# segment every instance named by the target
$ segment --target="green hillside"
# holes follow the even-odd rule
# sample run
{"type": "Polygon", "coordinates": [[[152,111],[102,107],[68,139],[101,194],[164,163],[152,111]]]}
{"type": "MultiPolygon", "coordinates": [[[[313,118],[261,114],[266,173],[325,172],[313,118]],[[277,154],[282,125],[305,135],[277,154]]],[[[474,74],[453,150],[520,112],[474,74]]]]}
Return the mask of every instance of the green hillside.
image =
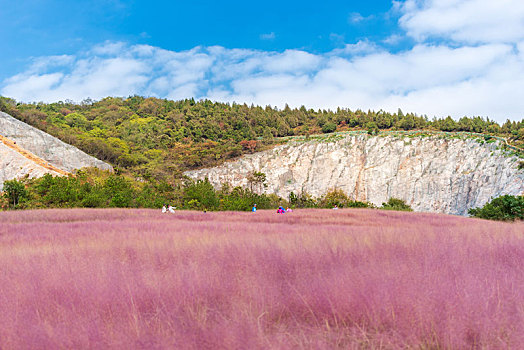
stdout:
{"type": "Polygon", "coordinates": [[[456,122],[451,118],[430,120],[426,117],[400,111],[395,113],[341,109],[332,110],[292,109],[287,107],[281,110],[276,108],[212,102],[207,100],[196,102],[192,99],[179,101],[134,96],[127,98],[107,98],[96,102],[88,100],[78,104],[65,102],[28,104],[20,103],[8,98],[0,98],[0,110],[67,142],[102,160],[106,161],[126,172],[142,177],[173,182],[185,170],[197,167],[215,165],[225,160],[262,149],[278,142],[279,137],[315,134],[357,129],[365,130],[374,133],[380,130],[413,130],[460,131],[483,133],[502,137],[515,146],[522,146],[524,142],[524,120],[517,122],[508,121],[502,125],[482,117],[469,118],[465,117],[456,122]]]}
{"type": "Polygon", "coordinates": [[[100,101],[86,100],[79,104],[67,102],[21,104],[12,99],[0,97],[0,110],[81,149],[87,153],[112,164],[116,170],[115,175],[92,170],[67,178],[53,178],[49,176],[35,180],[25,179],[24,186],[10,185],[20,189],[18,201],[12,203],[5,196],[1,204],[5,207],[35,208],[48,207],[158,207],[165,203],[171,203],[180,207],[196,209],[248,210],[255,201],[260,209],[289,204],[298,207],[367,206],[367,203],[354,202],[342,193],[328,193],[322,198],[312,198],[305,194],[298,197],[282,199],[275,196],[258,195],[248,190],[228,187],[216,192],[208,182],[193,183],[182,176],[183,171],[193,168],[215,166],[226,160],[265,149],[296,136],[329,140],[332,136],[320,137],[316,135],[347,131],[386,134],[391,133],[409,136],[448,132],[480,133],[484,141],[490,142],[496,137],[503,139],[503,145],[520,149],[524,146],[524,120],[517,122],[508,121],[502,125],[488,119],[463,117],[458,122],[450,118],[430,120],[426,117],[400,111],[395,113],[341,109],[335,111],[325,110],[278,108],[189,100],[178,101],[135,96],[127,98],[106,98],[100,101]]]}

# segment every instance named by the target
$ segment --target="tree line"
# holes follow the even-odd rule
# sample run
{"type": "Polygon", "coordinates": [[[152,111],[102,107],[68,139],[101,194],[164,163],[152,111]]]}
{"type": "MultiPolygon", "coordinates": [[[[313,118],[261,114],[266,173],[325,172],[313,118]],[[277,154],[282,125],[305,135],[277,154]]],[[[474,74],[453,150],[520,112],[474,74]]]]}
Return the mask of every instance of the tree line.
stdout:
{"type": "MultiPolygon", "coordinates": [[[[330,191],[320,198],[313,198],[307,194],[291,194],[285,200],[274,195],[261,194],[258,188],[231,188],[226,184],[219,190],[213,189],[208,181],[191,181],[183,176],[183,171],[194,168],[215,166],[226,160],[265,149],[279,143],[281,137],[317,134],[351,130],[365,130],[371,134],[386,130],[463,131],[503,137],[513,146],[524,147],[524,121],[507,121],[501,125],[488,118],[478,117],[465,117],[455,120],[450,117],[430,119],[413,113],[357,110],[338,108],[334,110],[300,108],[260,106],[189,99],[177,101],[136,96],[125,98],[109,97],[98,101],[86,100],[76,104],[70,101],[51,103],[22,103],[0,95],[0,110],[81,149],[90,154],[113,165],[117,171],[114,175],[93,169],[81,171],[74,176],[64,177],[45,176],[39,179],[8,180],[4,186],[3,207],[31,208],[56,207],[136,207],[157,208],[168,202],[180,208],[206,210],[249,210],[254,203],[261,209],[284,205],[299,208],[358,207],[373,207],[368,203],[354,201],[345,194],[337,190],[330,191]]],[[[382,209],[409,210],[402,201],[393,199],[382,205],[382,209]]],[[[499,209],[488,208],[484,211],[471,211],[472,216],[488,215],[499,209]]],[[[260,186],[262,174],[253,174],[252,185],[260,186]]]]}
{"type": "MultiPolygon", "coordinates": [[[[224,183],[220,189],[215,189],[207,179],[195,181],[187,179],[185,184],[174,189],[167,183],[140,181],[121,174],[116,174],[96,169],[86,169],[80,171],[74,176],[61,177],[48,174],[36,179],[25,178],[6,181],[0,199],[0,208],[5,209],[72,208],[107,208],[111,207],[128,208],[159,208],[163,205],[172,205],[180,209],[212,211],[226,210],[235,211],[249,211],[255,203],[258,209],[273,209],[279,206],[298,208],[332,208],[336,206],[340,208],[378,208],[369,202],[356,201],[339,189],[332,189],[323,196],[315,198],[306,193],[296,194],[291,192],[286,200],[273,194],[260,194],[249,188],[233,187],[224,183]]],[[[468,212],[471,216],[484,219],[508,221],[524,220],[524,196],[515,196],[505,195],[494,199],[479,208],[472,208],[468,212]]],[[[403,200],[391,198],[377,209],[404,211],[413,211],[403,200]]]]}
{"type": "MultiPolygon", "coordinates": [[[[261,193],[259,188],[232,187],[225,182],[218,190],[206,179],[196,181],[186,178],[184,182],[174,187],[164,182],[138,180],[123,174],[117,174],[93,168],[79,170],[74,176],[55,176],[47,174],[39,178],[25,178],[6,181],[0,199],[0,206],[4,209],[72,208],[159,208],[163,205],[171,205],[180,209],[210,211],[249,211],[255,203],[258,209],[275,209],[280,206],[295,208],[332,208],[336,206],[340,208],[377,208],[373,204],[354,200],[339,189],[332,189],[323,196],[316,198],[304,193],[297,195],[290,193],[289,198],[281,198],[274,194],[261,193]]],[[[391,198],[387,203],[383,203],[379,209],[411,211],[411,208],[399,199],[391,198]]],[[[259,181],[264,182],[263,173],[254,173],[254,182],[259,181]]]]}
{"type": "Polygon", "coordinates": [[[87,100],[77,104],[71,102],[43,103],[22,103],[0,96],[0,110],[67,142],[98,158],[108,162],[124,171],[146,179],[151,178],[171,183],[180,178],[183,171],[193,168],[214,166],[226,160],[264,149],[278,143],[280,137],[326,133],[349,130],[364,130],[373,133],[383,130],[406,130],[462,131],[488,134],[503,137],[516,146],[524,146],[524,121],[507,121],[501,125],[488,118],[476,117],[463,117],[457,121],[449,117],[431,119],[411,113],[397,112],[351,110],[342,108],[335,110],[315,110],[302,107],[293,109],[288,106],[282,109],[242,104],[214,102],[207,100],[197,101],[190,99],[175,101],[164,99],[134,96],[126,98],[107,97],[99,101],[87,100]]]}

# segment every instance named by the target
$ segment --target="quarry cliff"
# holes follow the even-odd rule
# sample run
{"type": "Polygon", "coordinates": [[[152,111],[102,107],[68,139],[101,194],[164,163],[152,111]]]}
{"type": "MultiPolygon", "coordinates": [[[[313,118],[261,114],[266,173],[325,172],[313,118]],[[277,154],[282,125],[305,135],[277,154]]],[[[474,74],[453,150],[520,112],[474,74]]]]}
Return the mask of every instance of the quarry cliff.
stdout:
{"type": "Polygon", "coordinates": [[[267,178],[264,193],[274,193],[286,199],[291,192],[298,194],[306,192],[315,197],[321,196],[331,189],[341,189],[356,200],[370,202],[378,206],[392,197],[403,199],[416,211],[466,215],[469,208],[482,206],[492,198],[507,194],[518,195],[524,193],[524,170],[518,170],[519,158],[502,149],[500,141],[489,143],[469,137],[457,137],[441,135],[408,137],[401,135],[389,135],[371,136],[364,134],[340,134],[333,137],[306,141],[297,139],[269,150],[245,156],[216,167],[184,172],[189,177],[195,179],[207,178],[217,188],[226,183],[236,186],[248,186],[248,176],[256,171],[263,172],[267,178]]]}
{"type": "Polygon", "coordinates": [[[0,111],[0,190],[4,181],[22,177],[26,175],[30,177],[38,177],[48,173],[55,175],[64,175],[78,169],[86,167],[95,167],[106,170],[112,170],[112,166],[87,154],[75,147],[67,144],[52,136],[12,117],[0,111]]]}

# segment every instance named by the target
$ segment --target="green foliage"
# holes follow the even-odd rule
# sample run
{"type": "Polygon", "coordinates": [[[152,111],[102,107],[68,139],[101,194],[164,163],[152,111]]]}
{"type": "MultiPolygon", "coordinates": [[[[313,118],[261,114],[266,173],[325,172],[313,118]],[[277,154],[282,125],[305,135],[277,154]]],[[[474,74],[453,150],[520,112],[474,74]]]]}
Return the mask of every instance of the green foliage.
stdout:
{"type": "Polygon", "coordinates": [[[187,184],[184,190],[184,203],[188,208],[193,209],[202,209],[211,210],[216,208],[218,204],[218,200],[216,194],[216,192],[213,186],[207,178],[204,180],[199,180],[195,182],[191,182],[187,184]]]}
{"type": "Polygon", "coordinates": [[[359,201],[353,200],[349,200],[343,205],[347,208],[375,208],[375,206],[373,204],[366,202],[359,201]]]}
{"type": "MultiPolygon", "coordinates": [[[[100,208],[113,207],[137,207],[158,208],[164,203],[172,201],[174,193],[173,187],[165,183],[139,181],[120,174],[114,174],[96,169],[81,170],[75,175],[61,177],[47,174],[37,179],[27,179],[17,185],[17,189],[23,189],[21,197],[25,208],[61,208],[84,207],[100,208]]],[[[11,185],[10,181],[6,182],[8,191],[11,185]]]]}
{"type": "Polygon", "coordinates": [[[330,121],[326,123],[322,126],[322,132],[325,133],[330,133],[335,131],[336,129],[336,124],[330,121]]]}
{"type": "Polygon", "coordinates": [[[295,206],[297,205],[298,201],[298,197],[292,190],[289,195],[289,201],[290,205],[295,206]]]}
{"type": "Polygon", "coordinates": [[[388,210],[405,211],[409,211],[409,212],[413,211],[411,207],[404,202],[406,201],[396,198],[390,198],[387,203],[382,203],[382,205],[380,209],[388,210]]]}
{"type": "Polygon", "coordinates": [[[262,192],[262,191],[266,186],[267,188],[266,179],[266,174],[262,172],[255,171],[253,172],[247,176],[248,185],[249,187],[252,192],[262,192]]]}
{"type": "Polygon", "coordinates": [[[16,180],[9,180],[4,182],[3,187],[3,197],[7,199],[8,205],[14,207],[12,208],[17,208],[21,203],[28,199],[28,193],[23,182],[16,180]]]}
{"type": "Polygon", "coordinates": [[[336,205],[341,208],[345,206],[344,205],[349,199],[348,197],[342,190],[338,189],[334,189],[329,191],[328,191],[325,195],[319,202],[319,206],[325,208],[331,208],[336,205]]]}
{"type": "Polygon", "coordinates": [[[369,135],[373,135],[378,134],[379,130],[379,129],[376,123],[374,122],[369,122],[366,124],[366,128],[369,135]]]}
{"type": "Polygon", "coordinates": [[[314,208],[318,207],[318,200],[306,192],[303,192],[297,195],[295,195],[292,191],[289,196],[289,201],[293,208],[314,208]]]}
{"type": "Polygon", "coordinates": [[[86,100],[79,104],[66,102],[25,104],[0,96],[0,110],[53,135],[75,146],[96,157],[121,168],[124,173],[138,177],[173,183],[187,169],[204,166],[210,167],[240,155],[262,150],[278,141],[278,137],[327,133],[340,129],[357,128],[373,134],[385,129],[459,131],[490,133],[504,137],[515,146],[524,145],[524,122],[508,121],[501,126],[490,120],[478,117],[470,118],[464,117],[457,122],[451,118],[428,120],[428,118],[399,110],[397,112],[352,110],[340,108],[336,110],[291,109],[287,106],[281,110],[268,106],[264,107],[214,102],[208,100],[196,101],[189,99],[179,101],[134,96],[127,98],[105,98],[99,101],[86,100]]]}
{"type": "Polygon", "coordinates": [[[317,206],[321,208],[333,208],[335,205],[340,208],[367,208],[373,206],[369,203],[357,201],[352,199],[348,196],[340,189],[333,189],[328,191],[325,195],[317,200],[317,206]]]}
{"type": "MultiPolygon", "coordinates": [[[[249,190],[239,188],[215,191],[209,183],[182,184],[184,171],[193,168],[214,166],[232,158],[262,150],[291,135],[305,135],[308,140],[311,135],[349,129],[363,130],[373,134],[390,129],[452,131],[460,131],[490,134],[482,142],[493,142],[501,137],[514,146],[524,146],[524,121],[508,121],[501,125],[481,117],[461,118],[458,122],[450,118],[429,120],[426,116],[420,116],[398,110],[397,112],[352,110],[340,108],[336,110],[314,110],[303,107],[292,109],[287,106],[283,109],[271,107],[251,106],[189,99],[178,101],[134,96],[127,98],[108,97],[98,101],[86,100],[79,104],[67,102],[25,104],[0,96],[0,110],[65,141],[100,159],[107,161],[117,168],[118,175],[88,172],[62,178],[47,176],[39,180],[24,181],[28,196],[23,193],[17,199],[17,205],[24,207],[159,207],[166,202],[184,208],[216,210],[249,210],[256,201],[259,209],[287,203],[297,208],[330,207],[335,204],[341,207],[368,207],[368,203],[354,201],[344,193],[328,193],[319,199],[304,193],[290,195],[288,202],[276,196],[262,194],[265,183],[264,174],[251,174],[249,190]]],[[[384,208],[404,208],[397,203],[384,208]]],[[[330,134],[323,140],[334,140],[330,134]]]]}
{"type": "Polygon", "coordinates": [[[228,186],[224,186],[218,193],[220,203],[219,210],[244,211],[250,211],[254,204],[257,204],[257,209],[268,209],[279,205],[275,199],[268,195],[255,193],[248,189],[237,187],[232,189],[228,186]]]}
{"type": "Polygon", "coordinates": [[[481,208],[473,208],[468,211],[469,214],[474,217],[493,220],[509,221],[518,220],[524,220],[524,196],[519,196],[503,195],[505,196],[498,197],[486,204],[481,208]]]}
{"type": "Polygon", "coordinates": [[[103,188],[107,198],[109,198],[109,207],[118,207],[122,208],[126,207],[130,207],[135,195],[135,192],[131,186],[130,182],[122,176],[111,174],[105,181],[103,188]]]}

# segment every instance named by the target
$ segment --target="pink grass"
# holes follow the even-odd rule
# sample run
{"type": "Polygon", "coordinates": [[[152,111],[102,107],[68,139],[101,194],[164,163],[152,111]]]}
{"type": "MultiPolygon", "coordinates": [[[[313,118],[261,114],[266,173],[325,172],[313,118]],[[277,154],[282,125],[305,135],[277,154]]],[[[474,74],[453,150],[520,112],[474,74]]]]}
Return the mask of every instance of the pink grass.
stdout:
{"type": "Polygon", "coordinates": [[[270,210],[253,213],[215,213],[181,212],[171,215],[149,210],[47,210],[0,213],[0,349],[56,348],[181,348],[185,349],[332,348],[517,348],[524,343],[524,223],[509,224],[441,215],[364,210],[301,210],[280,216],[270,210]]]}

